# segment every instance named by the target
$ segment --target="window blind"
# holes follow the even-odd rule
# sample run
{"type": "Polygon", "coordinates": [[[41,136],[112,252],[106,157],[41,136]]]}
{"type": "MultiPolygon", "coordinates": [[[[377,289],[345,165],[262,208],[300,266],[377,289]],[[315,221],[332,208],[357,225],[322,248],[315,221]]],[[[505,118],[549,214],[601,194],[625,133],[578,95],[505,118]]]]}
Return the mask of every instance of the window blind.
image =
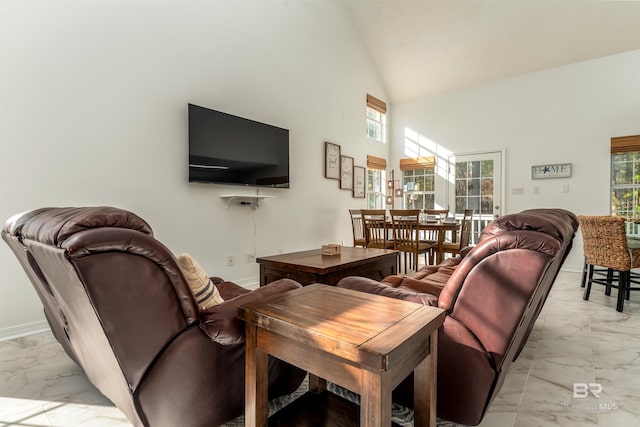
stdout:
{"type": "Polygon", "coordinates": [[[636,136],[613,137],[611,139],[611,153],[616,153],[629,152],[640,151],[640,135],[634,135],[636,136]]]}
{"type": "Polygon", "coordinates": [[[367,106],[383,114],[386,114],[387,108],[387,106],[385,102],[369,94],[367,94],[367,106]]]}
{"type": "Polygon", "coordinates": [[[367,155],[367,168],[371,169],[386,170],[386,160],[382,158],[376,157],[371,155],[367,155]]]}
{"type": "Polygon", "coordinates": [[[408,158],[400,159],[400,170],[405,170],[428,169],[433,169],[435,166],[435,156],[427,156],[429,157],[408,158]]]}

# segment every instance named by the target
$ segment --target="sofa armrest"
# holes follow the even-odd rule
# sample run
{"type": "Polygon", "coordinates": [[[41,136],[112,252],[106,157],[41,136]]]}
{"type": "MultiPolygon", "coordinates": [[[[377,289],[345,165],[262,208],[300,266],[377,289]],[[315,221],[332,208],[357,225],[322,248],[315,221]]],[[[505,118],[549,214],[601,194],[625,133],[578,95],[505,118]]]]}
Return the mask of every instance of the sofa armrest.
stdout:
{"type": "Polygon", "coordinates": [[[208,336],[214,341],[222,345],[238,344],[244,342],[245,335],[244,330],[244,322],[237,317],[237,307],[241,305],[256,301],[284,292],[301,287],[302,285],[290,279],[281,279],[242,295],[237,296],[218,305],[209,308],[201,312],[200,317],[200,327],[204,332],[208,336]]]}
{"type": "Polygon", "coordinates": [[[372,294],[380,295],[403,300],[431,306],[438,306],[438,298],[434,295],[426,293],[421,293],[401,288],[395,288],[387,284],[376,281],[368,278],[354,276],[350,276],[342,279],[338,282],[337,286],[343,288],[355,290],[372,294]]]}

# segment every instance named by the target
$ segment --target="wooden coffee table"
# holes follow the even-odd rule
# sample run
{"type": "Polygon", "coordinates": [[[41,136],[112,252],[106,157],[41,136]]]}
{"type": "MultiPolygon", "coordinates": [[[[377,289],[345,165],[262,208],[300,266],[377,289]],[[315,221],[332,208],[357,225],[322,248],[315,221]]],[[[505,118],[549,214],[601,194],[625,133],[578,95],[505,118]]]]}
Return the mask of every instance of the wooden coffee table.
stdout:
{"type": "MultiPolygon", "coordinates": [[[[313,284],[239,307],[238,314],[246,323],[246,391],[245,422],[248,427],[267,426],[268,355],[274,356],[309,372],[310,393],[324,394],[327,380],[361,395],[359,413],[360,425],[374,427],[391,426],[391,392],[409,373],[414,372],[415,426],[436,426],[436,387],[437,331],[444,321],[445,313],[441,309],[371,294],[319,284],[313,284]]],[[[305,403],[306,409],[312,414],[316,411],[305,403]]],[[[280,411],[285,413],[295,402],[280,411]]],[[[275,424],[282,425],[280,421],[288,418],[284,416],[275,424]]],[[[321,419],[332,420],[331,415],[321,419]]],[[[280,417],[278,412],[272,418],[280,417]]]]}
{"type": "Polygon", "coordinates": [[[260,287],[282,278],[289,278],[295,280],[304,285],[319,283],[334,285],[341,279],[348,276],[359,276],[380,280],[389,275],[396,274],[397,251],[393,250],[366,248],[342,247],[340,255],[322,255],[320,249],[262,257],[256,259],[260,266],[260,287]]]}

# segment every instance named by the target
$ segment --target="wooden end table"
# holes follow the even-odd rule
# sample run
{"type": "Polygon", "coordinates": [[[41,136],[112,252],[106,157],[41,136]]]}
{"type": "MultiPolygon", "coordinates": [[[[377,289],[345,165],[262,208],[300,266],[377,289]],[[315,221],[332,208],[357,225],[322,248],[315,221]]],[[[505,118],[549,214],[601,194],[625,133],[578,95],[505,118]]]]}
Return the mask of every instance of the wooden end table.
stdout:
{"type": "Polygon", "coordinates": [[[238,314],[246,323],[246,386],[245,421],[248,427],[267,426],[268,355],[274,356],[309,372],[310,391],[317,393],[325,392],[327,380],[361,395],[360,422],[363,427],[391,426],[391,392],[409,373],[414,372],[415,426],[436,426],[436,388],[437,332],[444,320],[445,312],[438,308],[331,286],[313,284],[259,301],[238,307],[238,314]]]}
{"type": "Polygon", "coordinates": [[[322,255],[320,249],[297,252],[257,258],[256,262],[260,263],[260,287],[282,278],[289,278],[295,280],[304,285],[319,283],[334,285],[341,279],[348,276],[357,276],[366,277],[376,280],[380,280],[390,275],[397,273],[397,251],[393,250],[366,248],[342,247],[340,255],[322,255]]]}

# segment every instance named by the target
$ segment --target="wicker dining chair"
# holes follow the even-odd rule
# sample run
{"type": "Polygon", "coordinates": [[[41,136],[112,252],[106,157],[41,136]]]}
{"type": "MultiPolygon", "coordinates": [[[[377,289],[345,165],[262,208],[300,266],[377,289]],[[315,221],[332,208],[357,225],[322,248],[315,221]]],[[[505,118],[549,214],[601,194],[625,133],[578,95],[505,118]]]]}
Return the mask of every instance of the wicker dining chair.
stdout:
{"type": "Polygon", "coordinates": [[[640,268],[640,245],[630,248],[626,234],[625,221],[624,217],[606,216],[578,216],[583,239],[583,247],[585,258],[585,264],[588,268],[584,295],[583,299],[588,301],[592,282],[606,286],[605,294],[610,295],[612,287],[618,289],[616,310],[622,313],[624,306],[624,299],[630,299],[630,290],[640,290],[640,287],[631,287],[632,283],[636,284],[640,282],[632,278],[631,269],[640,268]],[[608,270],[607,279],[594,278],[595,267],[602,267],[608,270]],[[616,277],[619,285],[613,284],[616,277]]]}
{"type": "Polygon", "coordinates": [[[367,245],[365,234],[363,218],[362,215],[361,210],[357,209],[349,209],[351,220],[353,236],[353,247],[366,247],[367,245]]]}

